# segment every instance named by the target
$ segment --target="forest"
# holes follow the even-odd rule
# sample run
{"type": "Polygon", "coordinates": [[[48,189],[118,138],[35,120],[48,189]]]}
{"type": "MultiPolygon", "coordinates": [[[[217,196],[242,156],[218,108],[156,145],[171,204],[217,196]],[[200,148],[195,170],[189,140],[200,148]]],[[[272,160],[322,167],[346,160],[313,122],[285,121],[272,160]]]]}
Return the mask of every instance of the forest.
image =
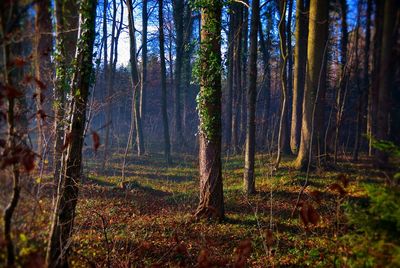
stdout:
{"type": "Polygon", "coordinates": [[[400,0],[28,0],[0,0],[0,267],[199,267],[400,267],[400,0]]]}

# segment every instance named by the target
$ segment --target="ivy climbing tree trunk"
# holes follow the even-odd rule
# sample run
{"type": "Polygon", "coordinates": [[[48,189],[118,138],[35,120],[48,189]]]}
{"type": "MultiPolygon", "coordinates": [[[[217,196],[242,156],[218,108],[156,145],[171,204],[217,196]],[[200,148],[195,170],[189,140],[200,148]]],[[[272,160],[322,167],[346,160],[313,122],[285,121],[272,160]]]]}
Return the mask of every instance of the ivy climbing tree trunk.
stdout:
{"type": "Polygon", "coordinates": [[[71,86],[72,92],[71,121],[68,130],[68,135],[71,139],[66,139],[66,153],[62,168],[63,174],[59,182],[56,203],[52,216],[51,229],[46,258],[46,263],[48,267],[64,267],[68,266],[67,261],[68,253],[72,235],[78,194],[78,184],[81,178],[82,166],[82,150],[84,138],[83,134],[85,126],[86,116],[86,107],[92,75],[92,69],[93,65],[92,60],[95,35],[95,26],[96,4],[96,0],[83,0],[81,3],[79,17],[79,42],[77,46],[76,59],[77,64],[72,77],[71,86]]]}
{"type": "Polygon", "coordinates": [[[222,1],[218,1],[214,0],[199,4],[201,9],[201,36],[199,62],[199,70],[200,92],[197,101],[200,120],[199,131],[199,164],[200,186],[200,201],[196,213],[196,217],[217,220],[222,220],[224,217],[224,207],[222,177],[221,162],[221,50],[221,19],[222,1]]]}
{"type": "Polygon", "coordinates": [[[56,71],[54,95],[54,104],[53,102],[55,120],[54,121],[55,136],[53,162],[54,180],[57,184],[60,178],[61,170],[62,150],[64,141],[63,140],[65,125],[65,97],[69,87],[70,81],[68,73],[73,70],[72,63],[75,55],[77,39],[78,17],[78,6],[75,0],[57,0],[54,5],[55,5],[54,11],[56,20],[56,46],[55,61],[56,71]]]}
{"type": "Polygon", "coordinates": [[[158,1],[159,9],[159,41],[160,51],[161,73],[161,88],[162,92],[161,101],[161,109],[163,126],[164,138],[164,155],[166,163],[169,164],[171,163],[170,146],[170,140],[168,120],[167,107],[166,81],[166,68],[165,57],[164,42],[165,44],[164,37],[164,32],[163,9],[163,0],[158,1]]]}
{"type": "Polygon", "coordinates": [[[257,88],[257,37],[260,15],[259,0],[253,0],[252,5],[250,39],[249,62],[249,74],[247,94],[247,120],[245,150],[244,184],[244,191],[249,195],[255,193],[255,179],[254,175],[255,149],[255,112],[257,88]]]}

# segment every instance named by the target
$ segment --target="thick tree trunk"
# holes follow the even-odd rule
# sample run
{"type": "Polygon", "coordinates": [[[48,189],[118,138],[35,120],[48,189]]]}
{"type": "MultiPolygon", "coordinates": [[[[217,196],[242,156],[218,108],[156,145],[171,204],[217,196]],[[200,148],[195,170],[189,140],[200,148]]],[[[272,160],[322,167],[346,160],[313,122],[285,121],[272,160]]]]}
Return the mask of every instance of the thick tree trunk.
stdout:
{"type": "Polygon", "coordinates": [[[170,146],[170,140],[168,120],[167,107],[166,81],[166,66],[165,62],[164,39],[164,32],[163,9],[163,0],[158,1],[159,7],[159,41],[160,51],[161,73],[161,88],[162,92],[161,101],[161,108],[162,118],[164,133],[164,155],[166,163],[169,164],[171,163],[170,146]]]}
{"type": "Polygon", "coordinates": [[[199,135],[199,145],[200,199],[196,214],[197,217],[203,217],[211,219],[220,220],[224,219],[224,208],[222,179],[221,160],[221,54],[220,50],[221,28],[221,13],[222,5],[221,1],[209,1],[201,7],[201,32],[200,55],[200,91],[198,99],[198,109],[200,118],[199,135]]]}
{"type": "Polygon", "coordinates": [[[56,30],[56,55],[55,59],[56,71],[55,87],[54,92],[54,113],[55,118],[54,122],[55,136],[53,161],[54,181],[58,184],[61,172],[62,152],[64,141],[63,141],[65,125],[64,116],[66,108],[65,103],[65,95],[69,87],[70,81],[68,73],[72,71],[72,62],[75,56],[77,39],[78,17],[78,6],[75,0],[57,0],[55,4],[56,30]]]}
{"type": "Polygon", "coordinates": [[[296,43],[294,55],[294,83],[292,101],[291,131],[290,145],[293,155],[298,153],[300,138],[302,111],[302,106],[305,82],[306,72],[307,48],[308,24],[308,13],[309,5],[304,2],[308,2],[308,0],[297,0],[296,7],[296,26],[295,35],[296,43]]]}
{"type": "Polygon", "coordinates": [[[295,164],[296,168],[301,169],[306,169],[312,160],[312,143],[314,128],[315,101],[319,91],[321,81],[323,81],[322,76],[327,75],[321,71],[325,60],[325,52],[327,44],[328,32],[328,1],[311,0],[310,2],[308,46],[307,57],[307,71],[303,102],[302,125],[301,131],[300,148],[295,164]]]}
{"type": "Polygon", "coordinates": [[[247,120],[245,150],[244,184],[244,191],[248,194],[255,194],[255,188],[254,166],[255,158],[255,113],[257,86],[257,37],[260,15],[259,0],[253,0],[252,4],[250,40],[249,61],[249,83],[247,91],[247,120]]]}
{"type": "MultiPolygon", "coordinates": [[[[377,140],[388,140],[390,136],[390,121],[391,105],[390,98],[393,93],[393,82],[395,79],[395,70],[393,67],[395,59],[394,54],[394,50],[397,39],[396,36],[398,31],[396,28],[396,16],[398,15],[397,11],[399,10],[399,4],[397,0],[386,0],[384,8],[383,30],[382,37],[382,44],[380,60],[379,83],[378,108],[377,115],[377,140]]],[[[388,162],[388,152],[378,151],[376,156],[376,160],[380,166],[386,166],[388,162]]]]}
{"type": "Polygon", "coordinates": [[[70,141],[68,145],[65,158],[62,179],[60,180],[56,204],[52,217],[52,223],[46,259],[46,263],[48,267],[64,267],[68,266],[67,259],[69,247],[71,240],[75,215],[75,211],[78,195],[78,186],[81,176],[82,148],[84,139],[83,135],[86,117],[86,107],[89,90],[91,84],[93,47],[95,36],[95,27],[96,1],[92,0],[81,1],[79,27],[79,42],[77,46],[76,60],[77,64],[71,81],[72,97],[71,121],[69,128],[70,141]]]}

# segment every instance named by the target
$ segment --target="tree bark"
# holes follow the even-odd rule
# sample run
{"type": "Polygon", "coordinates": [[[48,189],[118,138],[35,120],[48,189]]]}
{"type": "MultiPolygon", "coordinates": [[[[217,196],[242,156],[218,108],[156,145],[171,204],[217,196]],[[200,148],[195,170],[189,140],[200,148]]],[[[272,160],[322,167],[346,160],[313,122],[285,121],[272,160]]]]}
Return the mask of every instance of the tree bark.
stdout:
{"type": "Polygon", "coordinates": [[[249,195],[255,193],[255,179],[254,175],[255,149],[255,108],[256,104],[257,82],[257,36],[260,19],[260,15],[259,0],[253,0],[252,5],[250,39],[249,62],[249,83],[247,93],[247,117],[245,157],[244,178],[244,191],[249,195]]]}
{"type": "Polygon", "coordinates": [[[164,39],[164,32],[163,9],[163,0],[158,1],[159,7],[159,38],[161,70],[161,88],[162,92],[161,101],[161,111],[163,124],[164,140],[164,155],[167,165],[171,164],[170,145],[170,140],[168,120],[167,107],[166,81],[166,66],[165,62],[164,39]]]}
{"type": "Polygon", "coordinates": [[[319,92],[320,82],[323,80],[321,76],[326,75],[321,70],[323,67],[328,35],[328,2],[316,0],[310,0],[309,27],[307,58],[307,71],[303,102],[302,123],[300,145],[299,152],[295,162],[296,168],[305,170],[312,160],[312,143],[314,128],[315,101],[319,92]]]}
{"type": "Polygon", "coordinates": [[[66,106],[65,105],[65,96],[70,83],[70,79],[68,74],[72,69],[72,62],[75,56],[78,29],[78,6],[75,0],[57,0],[55,4],[56,30],[56,54],[55,59],[56,73],[54,95],[54,112],[55,116],[54,125],[55,132],[54,153],[53,161],[54,181],[58,184],[61,172],[62,152],[65,125],[64,118],[66,106]]]}
{"type": "Polygon", "coordinates": [[[136,137],[137,153],[140,157],[144,152],[143,133],[142,126],[142,122],[140,116],[140,111],[139,96],[140,90],[139,86],[140,86],[138,66],[137,62],[136,53],[137,48],[136,47],[135,29],[133,9],[132,0],[128,0],[127,4],[129,23],[130,48],[131,77],[132,84],[133,90],[133,99],[134,99],[132,108],[133,112],[133,118],[135,119],[136,129],[136,137]]]}
{"type": "Polygon", "coordinates": [[[37,141],[38,146],[37,151],[41,158],[40,163],[44,156],[44,141],[48,135],[46,130],[45,122],[41,115],[42,112],[46,114],[50,113],[51,91],[49,89],[51,85],[53,72],[51,63],[52,41],[52,26],[50,8],[50,1],[44,0],[36,3],[36,11],[35,24],[36,38],[35,58],[35,77],[45,85],[45,87],[37,85],[36,88],[36,100],[37,116],[36,116],[38,132],[37,141]]]}
{"type": "Polygon", "coordinates": [[[143,5],[142,10],[142,65],[142,70],[140,100],[140,115],[143,125],[145,121],[146,107],[147,85],[147,76],[148,46],[147,42],[148,28],[148,12],[147,8],[148,2],[147,0],[143,0],[142,5],[143,5]]]}
{"type": "MultiPolygon", "coordinates": [[[[393,82],[395,79],[395,68],[391,68],[395,64],[394,50],[397,39],[396,38],[397,31],[396,26],[396,16],[398,15],[399,5],[398,1],[394,0],[386,0],[384,7],[383,29],[382,38],[382,45],[380,58],[379,83],[378,108],[377,115],[377,140],[388,140],[390,136],[390,123],[391,103],[390,98],[393,93],[393,82]]],[[[379,166],[385,167],[388,163],[388,152],[378,151],[376,155],[376,160],[379,166]]]]}
{"type": "Polygon", "coordinates": [[[199,164],[200,186],[200,201],[196,213],[196,217],[204,217],[209,219],[220,220],[224,219],[224,207],[222,177],[221,162],[221,50],[221,19],[222,1],[209,1],[201,7],[201,32],[200,55],[200,91],[198,99],[198,108],[200,120],[199,131],[199,164]]]}
{"type": "Polygon", "coordinates": [[[69,127],[70,142],[67,146],[62,178],[59,183],[56,205],[52,217],[52,223],[46,259],[47,267],[64,267],[68,266],[67,258],[72,235],[78,194],[78,186],[81,176],[82,148],[84,139],[83,134],[86,117],[86,107],[89,90],[91,84],[93,47],[95,36],[95,26],[96,4],[96,0],[85,0],[81,2],[79,21],[79,42],[77,46],[76,60],[77,64],[72,77],[71,86],[72,92],[71,121],[69,127]]]}
{"type": "Polygon", "coordinates": [[[176,36],[175,42],[176,48],[175,73],[175,78],[174,105],[174,119],[175,131],[174,146],[176,152],[184,143],[184,138],[182,134],[181,104],[182,73],[183,55],[183,43],[184,27],[183,23],[184,1],[182,0],[173,0],[173,13],[176,36]]]}
{"type": "Polygon", "coordinates": [[[308,24],[308,12],[309,6],[308,0],[297,0],[296,7],[296,27],[295,34],[296,44],[294,54],[294,83],[292,101],[291,131],[290,145],[293,155],[298,153],[300,138],[302,111],[302,106],[305,82],[306,72],[307,48],[308,24]]]}

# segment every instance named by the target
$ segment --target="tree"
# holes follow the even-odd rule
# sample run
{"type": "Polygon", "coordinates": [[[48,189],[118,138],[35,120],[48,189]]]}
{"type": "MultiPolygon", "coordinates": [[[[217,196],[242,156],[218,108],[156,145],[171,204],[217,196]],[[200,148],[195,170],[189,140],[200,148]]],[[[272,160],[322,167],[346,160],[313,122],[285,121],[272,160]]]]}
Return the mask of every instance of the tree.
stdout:
{"type": "Polygon", "coordinates": [[[163,9],[163,1],[161,0],[158,2],[159,8],[159,43],[160,51],[161,73],[161,88],[162,92],[161,101],[161,109],[162,117],[164,132],[164,156],[167,164],[171,164],[170,147],[170,140],[168,120],[167,107],[166,83],[166,66],[165,62],[164,39],[164,32],[163,9]]]}
{"type": "Polygon", "coordinates": [[[328,32],[328,1],[310,0],[308,47],[307,56],[307,68],[306,81],[304,93],[301,135],[299,152],[295,162],[296,169],[306,169],[310,163],[312,156],[312,145],[314,122],[316,99],[318,96],[321,79],[321,75],[325,75],[322,70],[325,60],[325,52],[327,44],[328,32]]]}
{"type": "Polygon", "coordinates": [[[142,123],[144,123],[146,110],[147,79],[147,75],[148,47],[147,43],[148,23],[148,13],[147,6],[148,2],[147,0],[143,0],[142,5],[142,40],[142,74],[141,78],[140,101],[140,116],[142,123]]]}
{"type": "Polygon", "coordinates": [[[175,81],[174,104],[174,111],[175,135],[174,144],[176,148],[175,150],[180,147],[183,141],[182,129],[181,108],[181,99],[182,77],[183,55],[183,41],[184,29],[183,20],[184,4],[184,0],[173,0],[173,14],[174,22],[176,33],[176,40],[175,38],[176,46],[175,74],[175,81]]]}
{"type": "Polygon", "coordinates": [[[255,161],[255,108],[256,104],[257,82],[257,38],[260,15],[259,0],[253,0],[252,3],[251,28],[250,33],[249,67],[247,97],[247,118],[246,137],[244,177],[244,189],[247,194],[251,194],[255,193],[254,163],[255,161]]]}
{"type": "Polygon", "coordinates": [[[199,164],[200,186],[200,199],[196,214],[197,217],[203,217],[211,219],[220,220],[224,219],[224,207],[222,177],[221,162],[221,54],[220,50],[221,46],[221,19],[222,1],[213,0],[204,2],[200,1],[199,5],[201,9],[201,38],[199,60],[199,71],[200,91],[197,100],[200,120],[199,131],[199,164]]]}
{"type": "Polygon", "coordinates": [[[301,129],[302,107],[304,88],[305,84],[306,70],[307,48],[308,24],[308,8],[309,0],[297,0],[296,7],[296,26],[295,35],[296,43],[294,55],[294,83],[292,99],[291,133],[290,144],[292,153],[297,154],[299,147],[300,135],[301,129]]]}
{"type": "Polygon", "coordinates": [[[132,105],[133,117],[135,121],[136,125],[136,136],[137,152],[138,156],[142,155],[144,152],[143,134],[142,127],[142,123],[140,115],[140,110],[139,95],[140,91],[139,86],[140,86],[138,66],[137,62],[136,53],[137,47],[136,49],[135,27],[132,1],[128,0],[127,3],[129,23],[130,50],[131,77],[132,84],[133,90],[133,98],[132,105]]]}
{"type": "Polygon", "coordinates": [[[56,71],[54,95],[54,122],[55,136],[53,162],[54,178],[55,183],[59,181],[61,172],[61,163],[63,147],[63,140],[65,124],[64,116],[66,107],[65,104],[65,96],[68,91],[70,80],[68,73],[72,72],[72,62],[75,56],[77,38],[78,18],[78,6],[75,0],[57,0],[55,4],[56,32],[56,46],[55,67],[56,71]]]}
{"type": "Polygon", "coordinates": [[[345,93],[347,86],[348,80],[347,53],[348,35],[347,30],[348,32],[347,21],[347,10],[348,8],[346,0],[341,0],[339,1],[341,12],[341,69],[341,73],[338,90],[336,96],[336,110],[337,108],[336,117],[335,135],[334,144],[334,161],[336,164],[337,160],[338,150],[338,146],[340,130],[342,122],[343,112],[346,94],[345,93]]]}
{"type": "Polygon", "coordinates": [[[288,99],[287,69],[287,61],[288,57],[286,43],[286,34],[285,29],[286,25],[285,18],[287,1],[285,0],[279,2],[279,8],[281,17],[279,25],[280,46],[281,66],[281,85],[282,93],[281,97],[282,101],[278,132],[278,144],[277,158],[275,164],[275,168],[278,169],[281,159],[281,153],[287,151],[287,141],[286,137],[288,129],[287,128],[288,99]]]}
{"type": "Polygon", "coordinates": [[[37,123],[38,131],[37,140],[38,148],[37,150],[42,159],[44,156],[44,143],[43,138],[47,136],[43,130],[43,124],[46,113],[50,113],[49,105],[43,105],[45,104],[50,104],[51,100],[51,90],[49,90],[51,83],[53,71],[51,62],[52,42],[52,35],[50,34],[52,30],[52,26],[50,8],[50,1],[46,0],[44,1],[39,1],[36,5],[35,32],[36,31],[35,68],[35,78],[42,82],[36,86],[36,93],[37,123]]]}
{"type": "MultiPolygon", "coordinates": [[[[47,252],[46,263],[48,267],[63,267],[67,266],[67,258],[69,249],[70,241],[72,235],[78,194],[78,184],[81,178],[83,135],[86,118],[86,108],[87,100],[91,83],[93,65],[92,60],[95,35],[95,26],[96,4],[96,0],[83,0],[80,5],[79,22],[79,38],[76,55],[76,67],[72,76],[71,85],[72,92],[71,119],[65,141],[66,150],[62,169],[63,173],[58,185],[57,198],[54,210],[52,216],[50,236],[47,252]]],[[[56,2],[56,8],[60,7],[60,2],[56,2]]]]}
{"type": "MultiPolygon", "coordinates": [[[[395,0],[386,0],[384,7],[383,29],[382,38],[382,43],[380,59],[379,82],[378,109],[377,118],[377,139],[382,140],[388,140],[390,136],[390,116],[391,108],[389,99],[393,92],[393,82],[395,78],[395,70],[392,66],[395,57],[393,57],[395,45],[397,40],[396,36],[398,31],[396,28],[396,21],[397,11],[399,11],[399,3],[395,0]]],[[[377,151],[376,159],[379,165],[383,166],[387,165],[388,157],[388,152],[377,151]]]]}

